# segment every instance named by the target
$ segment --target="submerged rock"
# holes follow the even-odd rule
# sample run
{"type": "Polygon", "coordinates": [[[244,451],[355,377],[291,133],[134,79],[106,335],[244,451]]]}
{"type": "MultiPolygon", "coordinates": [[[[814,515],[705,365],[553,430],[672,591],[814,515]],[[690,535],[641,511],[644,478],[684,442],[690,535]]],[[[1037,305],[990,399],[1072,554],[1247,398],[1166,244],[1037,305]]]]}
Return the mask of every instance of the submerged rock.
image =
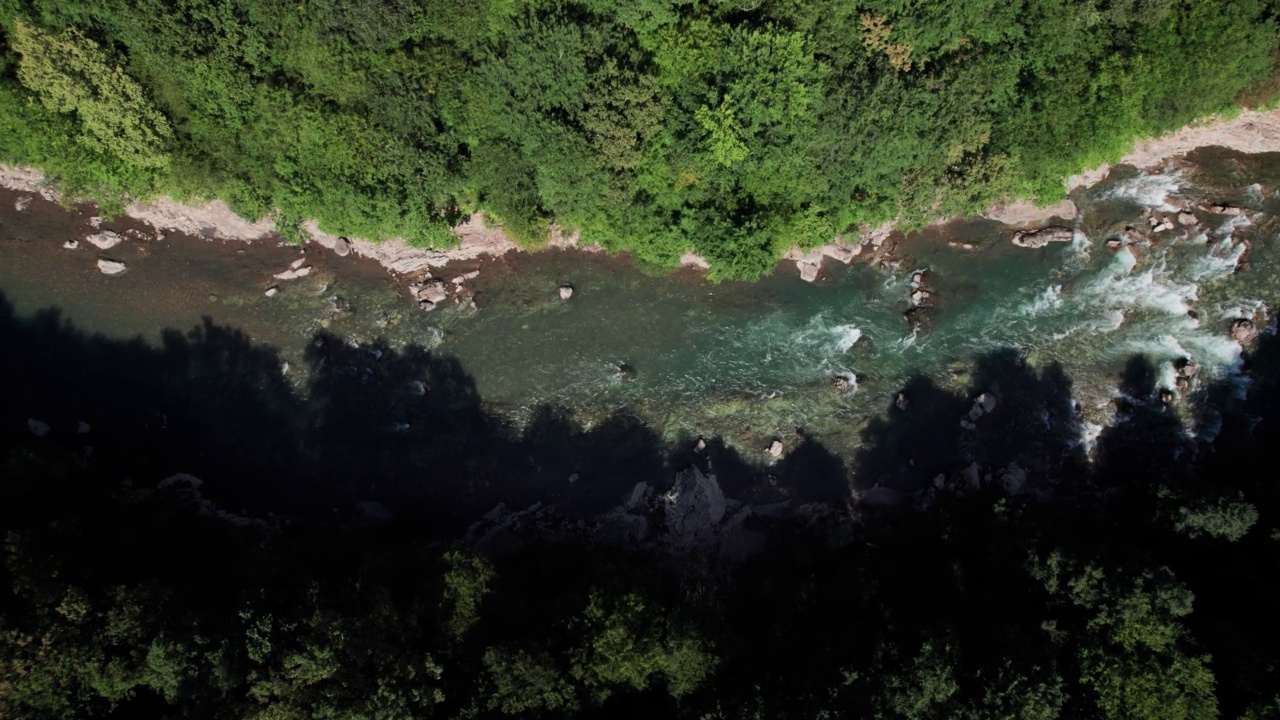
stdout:
{"type": "Polygon", "coordinates": [[[106,259],[99,259],[97,262],[97,267],[103,274],[110,275],[116,275],[124,272],[128,268],[123,262],[106,259]]]}
{"type": "Polygon", "coordinates": [[[449,293],[443,281],[437,278],[432,278],[425,281],[417,282],[410,285],[410,291],[421,309],[428,311],[433,310],[440,303],[448,299],[449,293]]]}
{"type": "Polygon", "coordinates": [[[27,421],[27,425],[29,429],[36,437],[43,438],[47,436],[51,429],[51,428],[47,423],[30,417],[27,421]]]}
{"type": "Polygon", "coordinates": [[[85,240],[96,247],[103,250],[111,249],[123,241],[123,237],[116,233],[110,230],[99,233],[86,236],[85,240]]]}
{"type": "Polygon", "coordinates": [[[1074,229],[1058,226],[1052,226],[1034,231],[1023,231],[1015,233],[1011,242],[1016,246],[1028,248],[1041,248],[1055,242],[1070,242],[1074,236],[1074,229]]]}
{"type": "Polygon", "coordinates": [[[629,381],[634,380],[637,374],[635,367],[628,363],[624,362],[617,362],[614,377],[618,381],[629,381]]]}

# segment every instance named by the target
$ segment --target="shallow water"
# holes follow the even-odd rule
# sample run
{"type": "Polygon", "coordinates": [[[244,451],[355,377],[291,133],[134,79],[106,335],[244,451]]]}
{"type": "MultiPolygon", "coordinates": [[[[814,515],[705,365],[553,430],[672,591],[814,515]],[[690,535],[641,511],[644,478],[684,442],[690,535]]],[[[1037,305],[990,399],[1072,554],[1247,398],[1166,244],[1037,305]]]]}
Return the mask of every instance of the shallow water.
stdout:
{"type": "MultiPolygon", "coordinates": [[[[720,436],[741,447],[755,447],[800,428],[844,454],[857,449],[865,422],[884,413],[908,377],[925,376],[942,386],[975,394],[984,388],[967,387],[973,359],[998,348],[1016,348],[1035,368],[1058,362],[1071,378],[1086,421],[1104,423],[1118,372],[1134,353],[1150,356],[1166,385],[1173,384],[1173,360],[1193,357],[1208,380],[1232,375],[1241,352],[1226,332],[1230,320],[1272,307],[1280,294],[1280,261],[1275,252],[1276,224],[1264,211],[1248,219],[1201,215],[1205,223],[1150,245],[1111,251],[1104,242],[1129,224],[1144,228],[1143,209],[1171,211],[1170,198],[1279,211],[1277,157],[1199,150],[1192,166],[1165,176],[1121,170],[1079,199],[1083,212],[1075,241],[1034,250],[1012,247],[1009,228],[985,220],[938,226],[903,240],[902,260],[895,269],[828,263],[818,284],[803,283],[789,264],[756,283],[709,283],[695,273],[647,274],[624,259],[556,251],[473,262],[438,273],[447,279],[473,268],[482,271],[470,288],[480,307],[419,312],[408,297],[406,280],[394,280],[370,261],[339,257],[322,249],[180,237],[126,243],[109,251],[62,249],[63,240],[89,233],[90,206],[68,213],[37,198],[22,212],[12,210],[17,194],[0,192],[0,287],[21,317],[54,306],[79,328],[114,338],[140,337],[158,345],[162,329],[191,329],[205,318],[244,330],[255,342],[276,346],[296,385],[306,382],[304,352],[316,332],[326,330],[361,345],[382,337],[394,348],[415,344],[458,358],[487,405],[519,421],[544,404],[569,408],[587,426],[621,408],[638,415],[668,439],[693,435],[720,436]],[[913,271],[928,268],[927,284],[939,300],[930,329],[916,335],[904,319],[913,271]],[[270,277],[301,256],[315,269],[304,280],[276,281],[270,277]],[[125,260],[130,270],[118,277],[103,276],[93,265],[99,256],[125,260]],[[572,300],[561,302],[555,289],[565,281],[576,288],[572,300]],[[1245,245],[1249,243],[1249,270],[1233,274],[1245,245]],[[836,376],[857,379],[844,391],[832,386],[836,376]],[[976,250],[956,249],[947,240],[975,242],[976,250]],[[263,295],[272,284],[281,289],[273,299],[263,295]],[[622,364],[635,375],[619,378],[622,364]]],[[[140,227],[124,222],[103,225],[121,230],[140,227]]]]}

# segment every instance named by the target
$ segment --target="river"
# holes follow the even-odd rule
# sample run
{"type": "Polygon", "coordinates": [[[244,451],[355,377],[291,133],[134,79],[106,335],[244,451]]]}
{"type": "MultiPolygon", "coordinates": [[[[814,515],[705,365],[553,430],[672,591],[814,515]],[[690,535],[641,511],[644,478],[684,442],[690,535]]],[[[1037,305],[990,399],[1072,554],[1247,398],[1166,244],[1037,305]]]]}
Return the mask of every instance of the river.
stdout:
{"type": "MultiPolygon", "coordinates": [[[[353,346],[421,347],[456,360],[472,379],[485,408],[519,425],[546,405],[562,409],[588,428],[623,410],[642,420],[666,442],[715,436],[761,464],[770,461],[763,451],[774,438],[811,437],[841,457],[854,458],[870,423],[883,416],[909,378],[924,377],[943,388],[972,395],[994,389],[971,386],[975,358],[1011,347],[1035,370],[1057,363],[1070,379],[1082,422],[1082,445],[1107,422],[1118,374],[1132,356],[1143,353],[1155,364],[1162,385],[1173,388],[1176,359],[1187,357],[1199,364],[1201,384],[1234,377],[1242,351],[1227,332],[1233,318],[1264,316],[1280,297],[1280,260],[1276,248],[1280,155],[1246,155],[1219,149],[1200,149],[1170,172],[1154,174],[1123,168],[1077,197],[1076,240],[1033,250],[1011,245],[1011,229],[984,219],[935,226],[902,240],[896,267],[827,264],[819,283],[803,283],[789,264],[756,283],[710,283],[695,271],[648,273],[628,260],[573,250],[518,254],[458,264],[436,274],[447,279],[474,269],[481,274],[467,286],[478,302],[426,312],[416,309],[405,286],[369,260],[338,257],[326,249],[169,235],[163,240],[129,240],[110,251],[62,246],[91,232],[92,206],[68,209],[14,192],[0,191],[0,288],[20,319],[52,306],[80,330],[119,340],[136,338],[159,347],[164,329],[189,330],[208,318],[278,350],[285,378],[302,392],[309,382],[307,352],[318,332],[332,333],[353,346]],[[917,334],[904,319],[914,274],[921,269],[937,301],[929,327],[917,334]],[[1248,209],[1239,217],[1195,210],[1196,223],[1153,235],[1143,211],[1176,218],[1177,208],[1218,204],[1248,209]],[[1121,234],[1128,223],[1152,236],[1152,242],[1110,249],[1105,241],[1121,234]],[[302,280],[279,281],[271,278],[301,256],[314,271],[302,280]],[[122,275],[106,277],[94,265],[100,255],[127,262],[122,275]],[[576,292],[567,303],[556,294],[560,283],[571,283],[576,292]],[[974,243],[976,250],[957,249],[950,241],[974,243]],[[13,210],[19,197],[29,198],[25,210],[13,210]],[[1235,272],[1247,246],[1247,269],[1235,272]],[[837,389],[835,378],[857,379],[837,389]]],[[[152,233],[128,220],[102,226],[152,233]]]]}

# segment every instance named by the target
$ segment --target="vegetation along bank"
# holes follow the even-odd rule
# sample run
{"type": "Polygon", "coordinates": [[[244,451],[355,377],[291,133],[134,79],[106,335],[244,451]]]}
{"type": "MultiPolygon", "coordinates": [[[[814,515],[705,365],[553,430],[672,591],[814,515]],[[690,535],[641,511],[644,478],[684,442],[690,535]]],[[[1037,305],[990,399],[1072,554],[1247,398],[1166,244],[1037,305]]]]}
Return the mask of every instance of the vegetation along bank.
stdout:
{"type": "Polygon", "coordinates": [[[298,238],[312,230],[374,240],[397,238],[419,247],[450,247],[460,240],[450,229],[480,209],[521,244],[537,246],[560,229],[653,265],[674,267],[687,252],[706,259],[715,278],[753,278],[769,271],[788,248],[809,249],[889,221],[909,230],[938,217],[973,214],[1006,197],[1032,197],[1047,205],[1063,198],[1065,176],[1121,157],[1136,137],[1156,135],[1206,115],[1270,98],[1276,40],[1274,3],[1246,0],[1222,3],[975,2],[919,5],[883,0],[835,6],[825,3],[686,4],[682,3],[334,2],[0,0],[0,162],[41,168],[69,190],[121,211],[127,198],[223,199],[244,218],[271,216],[280,232],[298,238]]]}

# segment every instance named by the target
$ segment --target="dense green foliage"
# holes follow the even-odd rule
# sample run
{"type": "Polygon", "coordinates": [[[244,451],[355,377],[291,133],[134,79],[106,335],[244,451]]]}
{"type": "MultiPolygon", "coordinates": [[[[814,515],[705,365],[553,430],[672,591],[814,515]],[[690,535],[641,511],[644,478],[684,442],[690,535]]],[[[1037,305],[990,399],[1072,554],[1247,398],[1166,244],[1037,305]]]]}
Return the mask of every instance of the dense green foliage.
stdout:
{"type": "Polygon", "coordinates": [[[203,515],[183,490],[137,495],[114,489],[45,446],[27,443],[7,454],[5,494],[24,509],[6,520],[0,593],[0,713],[9,718],[146,717],[241,718],[610,717],[864,717],[885,720],[1103,718],[1107,720],[1208,720],[1219,716],[1214,672],[1186,625],[1194,595],[1165,567],[1137,547],[1103,542],[1090,548],[1096,559],[1078,559],[1038,526],[1042,509],[972,502],[948,507],[935,518],[834,550],[803,534],[721,578],[678,578],[648,557],[568,545],[535,546],[491,560],[457,548],[428,545],[396,533],[299,526],[270,533],[203,515]]]}
{"type": "Polygon", "coordinates": [[[1270,0],[1037,0],[916,3],[899,0],[729,2],[562,0],[332,0],[0,0],[0,160],[43,166],[73,189],[105,199],[124,193],[222,197],[248,216],[278,212],[284,228],[312,216],[328,231],[374,238],[401,236],[424,246],[449,243],[448,223],[480,208],[528,243],[543,239],[552,220],[604,245],[668,267],[687,249],[707,256],[717,277],[753,277],[768,271],[783,248],[819,244],[862,224],[896,220],[907,228],[933,217],[972,211],[1008,194],[1056,200],[1066,174],[1119,155],[1129,141],[1230,107],[1243,91],[1269,86],[1277,37],[1270,0]]]}

